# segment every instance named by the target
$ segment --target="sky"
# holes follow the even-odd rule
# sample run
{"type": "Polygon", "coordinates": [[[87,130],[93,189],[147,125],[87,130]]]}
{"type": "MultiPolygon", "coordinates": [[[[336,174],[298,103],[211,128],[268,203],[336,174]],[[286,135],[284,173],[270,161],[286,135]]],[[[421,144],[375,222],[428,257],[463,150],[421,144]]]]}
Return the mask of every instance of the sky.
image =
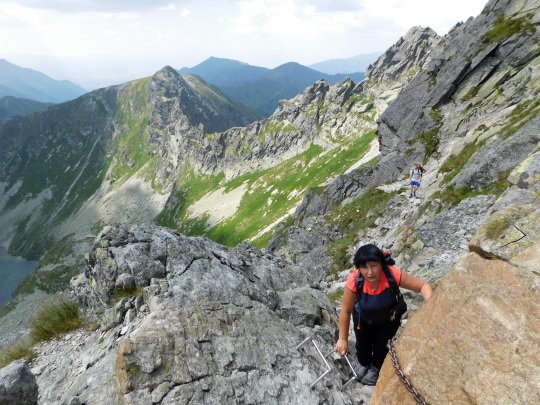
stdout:
{"type": "Polygon", "coordinates": [[[443,36],[457,23],[479,15],[488,0],[455,0],[451,1],[421,0],[106,0],[0,0],[0,58],[20,66],[37,70],[57,80],[69,80],[89,90],[149,76],[168,64],[176,69],[195,66],[212,56],[237,60],[251,65],[272,68],[293,61],[307,66],[321,61],[350,58],[357,55],[385,51],[413,26],[430,27],[443,36]]]}

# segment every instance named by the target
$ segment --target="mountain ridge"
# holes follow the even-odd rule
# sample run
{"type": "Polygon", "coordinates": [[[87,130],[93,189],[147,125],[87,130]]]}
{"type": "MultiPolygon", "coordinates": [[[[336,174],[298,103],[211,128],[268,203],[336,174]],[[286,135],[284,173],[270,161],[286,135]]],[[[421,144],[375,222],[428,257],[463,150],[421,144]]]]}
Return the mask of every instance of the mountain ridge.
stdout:
{"type": "Polygon", "coordinates": [[[60,81],[51,78],[43,73],[27,68],[23,68],[13,64],[4,59],[0,59],[0,98],[6,96],[10,96],[42,102],[48,102],[59,103],[74,99],[86,93],[83,88],[69,81],[65,80],[60,81]]]}
{"type": "Polygon", "coordinates": [[[1,98],[0,99],[0,121],[1,121],[11,116],[18,115],[23,115],[32,113],[46,108],[54,104],[52,103],[44,103],[32,100],[18,98],[11,96],[6,96],[1,98]]]}
{"type": "Polygon", "coordinates": [[[272,69],[258,67],[230,59],[212,57],[191,68],[183,68],[178,71],[182,74],[193,73],[199,75],[205,80],[217,86],[228,95],[251,107],[256,109],[268,117],[274,112],[278,105],[279,100],[291,98],[303,92],[306,87],[323,78],[330,84],[335,84],[349,76],[354,81],[358,82],[362,80],[364,73],[358,72],[350,75],[340,74],[331,75],[319,72],[295,62],[289,62],[272,69]]]}
{"type": "MultiPolygon", "coordinates": [[[[185,81],[173,68],[165,67],[153,77],[94,91],[76,100],[51,107],[46,111],[38,112],[26,117],[14,117],[0,125],[0,158],[2,169],[2,206],[4,213],[18,207],[30,223],[22,233],[15,237],[15,242],[26,232],[34,232],[36,237],[19,243],[15,254],[19,255],[24,251],[32,257],[41,256],[43,250],[38,241],[47,239],[39,236],[45,229],[36,230],[34,221],[50,223],[55,220],[63,221],[76,210],[80,210],[87,197],[98,191],[105,181],[104,191],[114,184],[113,190],[120,187],[128,178],[150,162],[163,177],[162,184],[165,188],[173,186],[166,180],[168,167],[161,167],[156,153],[159,145],[167,140],[162,131],[166,132],[168,123],[162,120],[170,115],[177,121],[175,131],[195,131],[204,134],[204,129],[213,132],[237,125],[244,125],[257,117],[256,113],[244,114],[249,110],[245,107],[232,104],[231,100],[215,89],[202,93],[205,83],[195,78],[185,81]],[[45,150],[55,144],[57,153],[45,159],[45,150]],[[36,135],[36,126],[47,135],[33,142],[32,136],[36,135]],[[26,200],[22,193],[27,194],[32,202],[25,210],[26,200]],[[47,218],[39,218],[39,211],[48,212],[47,218]],[[54,168],[65,167],[62,174],[56,173],[54,168]],[[32,204],[39,204],[38,212],[33,211],[32,204]],[[26,179],[19,184],[17,180],[19,175],[26,179]]],[[[2,243],[9,244],[14,236],[9,226],[5,226],[1,236],[2,243]]],[[[17,219],[4,214],[3,219],[9,223],[17,219]]],[[[113,211],[121,215],[120,206],[113,211]]]]}

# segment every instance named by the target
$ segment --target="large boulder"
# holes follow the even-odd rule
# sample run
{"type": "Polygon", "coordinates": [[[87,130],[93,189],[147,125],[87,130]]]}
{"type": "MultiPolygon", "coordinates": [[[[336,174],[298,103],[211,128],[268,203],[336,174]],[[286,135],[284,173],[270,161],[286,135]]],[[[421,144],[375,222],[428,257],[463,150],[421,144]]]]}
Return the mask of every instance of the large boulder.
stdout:
{"type": "MultiPolygon", "coordinates": [[[[433,295],[409,320],[404,331],[395,344],[395,351],[401,368],[419,392],[432,404],[473,404],[478,405],[511,404],[533,405],[539,403],[540,397],[540,300],[540,278],[528,270],[513,266],[501,260],[487,260],[474,253],[469,253],[461,258],[451,272],[439,280],[433,295]]],[[[394,404],[411,405],[417,403],[396,374],[390,356],[387,356],[370,405],[394,404]]]]}
{"type": "Polygon", "coordinates": [[[38,387],[34,374],[32,373],[28,364],[25,360],[17,360],[0,370],[0,404],[33,405],[37,403],[38,395],[38,387]]]}

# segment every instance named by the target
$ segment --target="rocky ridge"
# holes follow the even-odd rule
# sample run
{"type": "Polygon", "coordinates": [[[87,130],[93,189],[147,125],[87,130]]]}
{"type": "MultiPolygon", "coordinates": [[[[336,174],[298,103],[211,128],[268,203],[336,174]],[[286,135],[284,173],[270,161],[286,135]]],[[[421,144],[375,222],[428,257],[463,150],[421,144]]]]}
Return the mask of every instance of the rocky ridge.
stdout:
{"type": "Polygon", "coordinates": [[[420,71],[426,68],[435,52],[444,43],[444,38],[440,37],[431,29],[417,26],[412,28],[383,54],[376,62],[368,67],[363,81],[357,85],[357,90],[366,94],[373,98],[378,111],[382,113],[388,106],[414,78],[420,71]]]}
{"type": "MultiPolygon", "coordinates": [[[[295,348],[307,335],[316,338],[325,351],[333,344],[337,319],[334,309],[318,287],[318,283],[306,270],[246,244],[230,250],[204,238],[189,238],[166,229],[152,226],[138,226],[129,230],[109,227],[96,239],[85,272],[71,281],[71,291],[88,318],[97,320],[101,326],[94,332],[74,332],[59,342],[42,343],[38,348],[39,355],[32,367],[40,387],[40,403],[125,403],[129,404],[216,403],[253,403],[257,404],[306,403],[356,403],[357,398],[369,398],[373,388],[354,387],[341,392],[341,373],[334,373],[313,391],[309,386],[324,370],[312,348],[302,352],[295,348]],[[141,295],[117,299],[117,294],[124,289],[129,291],[135,285],[142,291],[141,295]]],[[[346,364],[335,362],[346,374],[346,364]]]]}
{"type": "MultiPolygon", "coordinates": [[[[170,189],[173,183],[169,178],[168,163],[172,156],[163,152],[169,148],[175,155],[173,160],[182,163],[184,158],[168,135],[169,130],[175,129],[179,137],[194,131],[221,131],[236,125],[243,125],[255,119],[257,115],[247,115],[245,106],[240,110],[227,98],[214,90],[201,91],[204,85],[195,80],[185,80],[171,68],[166,67],[152,77],[92,92],[74,101],[55,106],[27,117],[16,117],[0,125],[0,164],[2,168],[0,184],[1,229],[0,242],[8,248],[15,239],[17,245],[8,249],[12,254],[40,257],[47,249],[42,240],[52,239],[57,241],[74,232],[84,235],[106,218],[96,218],[90,224],[84,215],[89,209],[95,214],[101,208],[93,203],[106,193],[112,194],[152,160],[156,168],[155,174],[137,175],[147,183],[158,180],[164,190],[170,189]],[[69,217],[78,219],[75,229],[58,228],[69,217]],[[21,226],[21,218],[26,219],[21,226]]],[[[160,209],[160,205],[144,204],[145,198],[139,212],[151,211],[144,218],[151,220],[160,209]]],[[[150,194],[160,194],[149,185],[150,194]]]]}
{"type": "Polygon", "coordinates": [[[187,150],[193,165],[203,173],[217,174],[224,171],[226,178],[233,178],[248,172],[263,170],[276,165],[308,149],[313,144],[322,146],[329,150],[341,137],[352,138],[374,129],[373,115],[375,111],[366,116],[362,115],[372,110],[373,106],[369,99],[356,91],[354,82],[347,78],[332,87],[323,79],[309,87],[301,94],[290,100],[281,100],[275,113],[267,119],[255,122],[246,127],[236,127],[220,133],[201,136],[191,136],[182,149],[187,150]]]}

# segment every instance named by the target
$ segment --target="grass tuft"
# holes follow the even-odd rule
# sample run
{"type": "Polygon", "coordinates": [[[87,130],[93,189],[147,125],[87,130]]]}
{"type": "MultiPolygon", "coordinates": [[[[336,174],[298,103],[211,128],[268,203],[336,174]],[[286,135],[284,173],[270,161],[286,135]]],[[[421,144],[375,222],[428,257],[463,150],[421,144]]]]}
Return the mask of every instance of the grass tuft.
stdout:
{"type": "Polygon", "coordinates": [[[23,342],[0,352],[0,369],[19,359],[25,359],[29,361],[37,356],[33,349],[34,345],[39,342],[53,339],[78,328],[84,323],[75,304],[65,299],[61,299],[54,302],[50,302],[42,306],[35,317],[30,320],[30,338],[23,342]]]}
{"type": "Polygon", "coordinates": [[[516,34],[523,36],[524,35],[532,35],[536,32],[536,28],[530,21],[530,14],[520,18],[515,19],[511,18],[506,18],[502,13],[495,18],[495,26],[480,38],[484,43],[482,49],[494,42],[500,42],[516,34]]]}
{"type": "Polygon", "coordinates": [[[82,319],[75,304],[62,298],[57,302],[52,302],[44,305],[33,319],[31,319],[31,330],[30,334],[34,342],[50,340],[70,331],[76,329],[82,325],[82,319]]]}
{"type": "Polygon", "coordinates": [[[31,341],[27,341],[12,347],[0,352],[0,369],[5,367],[11,363],[16,360],[23,359],[30,361],[37,356],[33,349],[33,344],[31,341]]]}

